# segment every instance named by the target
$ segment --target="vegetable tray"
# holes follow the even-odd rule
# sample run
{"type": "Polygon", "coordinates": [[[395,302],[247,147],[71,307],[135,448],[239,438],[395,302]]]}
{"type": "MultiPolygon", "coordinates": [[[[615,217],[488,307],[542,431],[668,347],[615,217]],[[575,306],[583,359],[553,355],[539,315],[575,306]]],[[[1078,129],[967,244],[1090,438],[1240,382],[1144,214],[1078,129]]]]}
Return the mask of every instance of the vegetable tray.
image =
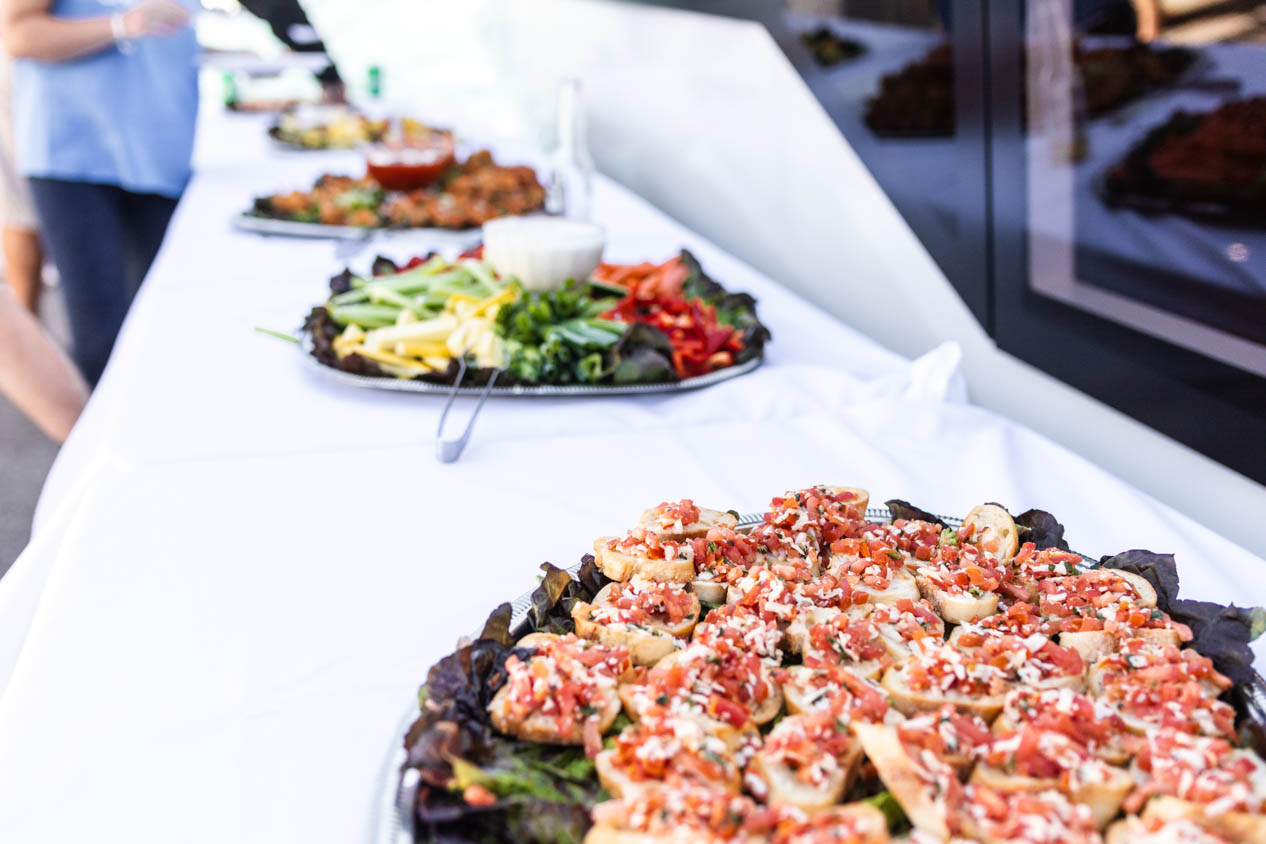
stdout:
{"type": "MultiPolygon", "coordinates": [[[[384,760],[376,792],[377,796],[371,826],[372,844],[416,844],[414,807],[419,783],[418,771],[408,767],[408,751],[398,740],[409,728],[419,712],[416,701],[406,709],[393,736],[392,750],[384,760]]],[[[1266,730],[1266,679],[1253,669],[1249,681],[1235,688],[1238,694],[1237,707],[1258,733],[1266,730]]],[[[525,592],[510,603],[510,633],[517,639],[532,630],[530,615],[534,592],[525,592]]],[[[886,508],[867,508],[864,516],[871,521],[885,521],[893,517],[893,512],[886,508]]],[[[759,513],[738,514],[737,528],[748,528],[761,523],[763,515],[759,513]]],[[[937,516],[947,528],[961,528],[963,519],[937,516]]],[[[581,568],[582,563],[577,563],[566,570],[573,578],[581,568]]],[[[1092,566],[1082,564],[1080,571],[1089,570],[1092,566]]],[[[905,502],[889,502],[907,506],[905,502]]]]}
{"type": "MultiPolygon", "coordinates": [[[[518,397],[591,397],[675,393],[704,388],[751,372],[763,362],[763,356],[759,356],[745,362],[681,381],[615,385],[532,385],[522,384],[492,387],[488,392],[493,396],[518,397]]],[[[339,370],[321,363],[313,355],[313,343],[311,334],[305,331],[298,346],[307,367],[336,382],[347,386],[388,391],[443,395],[453,392],[453,385],[425,381],[360,375],[339,370]]],[[[484,388],[479,386],[458,387],[457,394],[477,396],[484,392],[484,388]]]]}

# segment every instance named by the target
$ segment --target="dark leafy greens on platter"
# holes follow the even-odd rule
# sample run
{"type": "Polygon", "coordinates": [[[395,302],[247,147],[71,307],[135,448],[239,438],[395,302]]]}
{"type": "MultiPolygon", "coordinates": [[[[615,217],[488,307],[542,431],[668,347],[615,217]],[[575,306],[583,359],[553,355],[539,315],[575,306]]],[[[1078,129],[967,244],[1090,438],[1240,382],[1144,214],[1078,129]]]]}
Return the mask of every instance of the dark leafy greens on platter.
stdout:
{"type": "Polygon", "coordinates": [[[601,265],[589,282],[570,281],[556,291],[525,292],[516,280],[500,278],[475,250],[452,263],[434,254],[416,257],[401,268],[383,256],[376,259],[367,277],[347,269],[330,279],[330,299],[310,312],[304,326],[312,340],[312,355],[323,364],[352,374],[451,383],[456,377],[462,357],[468,361],[467,384],[480,385],[497,372],[499,385],[621,385],[675,382],[747,362],[761,355],[770,333],[757,317],[755,300],[748,294],[729,292],[706,275],[693,256],[685,251],[661,265],[601,265]]]}
{"type": "MultiPolygon", "coordinates": [[[[1094,562],[1067,551],[1060,522],[1042,509],[1011,516],[1000,504],[981,504],[960,521],[940,519],[903,500],[888,501],[891,521],[868,521],[864,489],[818,486],[775,496],[761,524],[739,526],[735,512],[698,508],[689,499],[649,508],[626,537],[601,537],[573,575],[546,562],[522,623],[511,630],[511,605],[497,607],[478,636],[433,666],[419,694],[420,715],[406,735],[407,763],[421,781],[412,809],[418,841],[614,842],[622,832],[663,837],[678,824],[704,835],[695,840],[882,842],[911,829],[933,841],[940,823],[960,838],[989,844],[1025,840],[1006,836],[1011,821],[1063,828],[1061,842],[1101,844],[1098,830],[1075,807],[1091,803],[1113,842],[1176,822],[1152,811],[1177,799],[1157,764],[1169,743],[1208,749],[1266,775],[1266,761],[1234,746],[1231,716],[1245,732],[1242,747],[1258,747],[1243,689],[1258,683],[1248,643],[1266,627],[1266,612],[1180,599],[1174,557],[1135,549],[1094,562]],[[594,672],[626,652],[635,666],[621,679],[621,713],[603,726],[597,744],[562,731],[548,740],[530,720],[515,722],[496,703],[516,688],[554,700],[570,680],[547,673],[568,655],[595,654],[594,672]],[[655,742],[684,732],[656,733],[657,725],[688,723],[743,741],[704,752],[655,742]],[[799,791],[785,785],[770,764],[808,773],[837,753],[858,763],[833,793],[811,775],[799,775],[799,791]],[[931,815],[910,764],[937,764],[958,780],[931,815]],[[969,669],[944,692],[907,683],[951,653],[969,669]],[[782,687],[773,708],[724,684],[731,670],[782,687]],[[693,631],[674,633],[665,656],[647,656],[658,624],[685,614],[693,631]],[[1053,770],[1125,785],[1112,799],[1074,789],[1053,770]],[[1141,708],[1138,692],[1168,694],[1196,712],[1175,722],[1172,711],[1141,708]],[[1002,691],[970,692],[986,651],[1002,691]],[[645,750],[658,762],[631,780],[619,773],[645,750]],[[963,604],[992,599],[1001,605],[966,619],[956,616],[963,604]],[[1039,750],[1036,761],[1008,744],[1013,736],[1039,750]],[[674,801],[704,801],[705,819],[674,801]],[[1014,776],[1051,784],[1015,788],[1014,776]],[[1150,686],[1157,670],[1180,672],[1150,686]],[[743,777],[724,779],[735,758],[743,777]],[[812,723],[828,733],[797,736],[812,723]],[[1115,706],[1134,726],[1112,721],[1115,706]]],[[[1261,838],[1226,834],[1210,799],[1184,793],[1182,821],[1226,844],[1261,838]]],[[[1223,801],[1243,829],[1266,831],[1266,796],[1234,793],[1223,801]]],[[[598,710],[582,707],[576,717],[597,724],[598,710]]]]}
{"type": "MultiPolygon", "coordinates": [[[[529,654],[532,649],[516,649],[509,628],[511,606],[504,603],[493,612],[479,637],[434,665],[419,693],[421,714],[406,734],[407,766],[418,770],[422,783],[415,806],[422,839],[450,842],[517,841],[580,842],[589,826],[588,811],[606,797],[582,748],[549,746],[494,735],[487,706],[505,678],[503,664],[511,653],[529,654]]],[[[531,632],[571,632],[570,612],[576,601],[591,600],[608,580],[597,570],[592,556],[586,556],[576,577],[546,562],[540,586],[532,593],[527,622],[531,632]]]]}

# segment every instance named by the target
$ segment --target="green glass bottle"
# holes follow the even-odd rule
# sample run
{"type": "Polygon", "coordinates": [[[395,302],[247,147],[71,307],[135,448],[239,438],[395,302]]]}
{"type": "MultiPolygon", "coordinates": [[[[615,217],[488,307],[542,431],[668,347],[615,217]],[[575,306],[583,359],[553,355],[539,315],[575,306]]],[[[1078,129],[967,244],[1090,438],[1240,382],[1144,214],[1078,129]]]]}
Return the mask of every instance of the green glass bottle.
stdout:
{"type": "Polygon", "coordinates": [[[376,99],[381,96],[381,68],[377,65],[371,65],[368,69],[368,92],[370,97],[376,99]]]}
{"type": "Polygon", "coordinates": [[[235,106],[239,99],[234,74],[230,71],[225,71],[222,75],[222,82],[224,102],[225,106],[231,108],[235,106]]]}

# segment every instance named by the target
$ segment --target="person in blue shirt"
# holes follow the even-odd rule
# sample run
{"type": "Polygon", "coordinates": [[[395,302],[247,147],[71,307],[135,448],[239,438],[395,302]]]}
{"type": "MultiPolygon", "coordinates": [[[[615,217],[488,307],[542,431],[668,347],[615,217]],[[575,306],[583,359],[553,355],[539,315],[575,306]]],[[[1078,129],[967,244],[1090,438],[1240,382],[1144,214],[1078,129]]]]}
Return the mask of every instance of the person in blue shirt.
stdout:
{"type": "Polygon", "coordinates": [[[72,356],[90,384],[99,379],[127,310],[159,247],[177,201],[189,178],[197,107],[196,39],[189,24],[191,8],[171,0],[142,0],[126,10],[108,0],[3,0],[4,42],[16,60],[14,116],[18,170],[28,178],[46,245],[62,281],[72,336],[72,356]]]}

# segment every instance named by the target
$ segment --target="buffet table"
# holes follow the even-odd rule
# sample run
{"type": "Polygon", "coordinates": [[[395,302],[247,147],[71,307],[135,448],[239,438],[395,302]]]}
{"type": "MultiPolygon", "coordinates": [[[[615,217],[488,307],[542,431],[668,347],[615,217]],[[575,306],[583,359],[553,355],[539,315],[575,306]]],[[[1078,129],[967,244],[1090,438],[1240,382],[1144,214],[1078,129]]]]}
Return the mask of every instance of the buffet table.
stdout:
{"type": "MultiPolygon", "coordinates": [[[[902,496],[936,512],[960,515],[982,500],[1049,509],[1063,520],[1074,547],[1092,555],[1141,546],[1178,553],[1187,596],[1266,603],[1266,583],[1242,573],[1265,563],[1037,435],[965,402],[952,344],[910,363],[797,299],[608,180],[597,180],[597,217],[608,228],[610,260],[661,260],[686,245],[727,288],[753,292],[774,335],[764,367],[700,393],[601,400],[491,400],[461,462],[436,463],[432,439],[442,400],[336,386],[304,367],[294,348],[252,329],[291,329],[324,294],[325,278],[341,266],[330,243],[262,238],[230,231],[226,221],[256,193],[308,181],[322,170],[357,166],[354,157],[285,155],[262,145],[262,121],[209,113],[200,130],[199,169],[127,324],[102,384],[49,479],[32,543],[0,585],[0,827],[12,841],[355,842],[369,836],[385,763],[428,666],[499,603],[531,588],[539,562],[574,563],[597,535],[621,531],[649,504],[686,495],[705,505],[758,510],[783,489],[827,481],[867,486],[876,501],[902,496]]],[[[427,246],[408,236],[378,243],[350,260],[361,266],[380,250],[400,259],[427,246]]]]}

